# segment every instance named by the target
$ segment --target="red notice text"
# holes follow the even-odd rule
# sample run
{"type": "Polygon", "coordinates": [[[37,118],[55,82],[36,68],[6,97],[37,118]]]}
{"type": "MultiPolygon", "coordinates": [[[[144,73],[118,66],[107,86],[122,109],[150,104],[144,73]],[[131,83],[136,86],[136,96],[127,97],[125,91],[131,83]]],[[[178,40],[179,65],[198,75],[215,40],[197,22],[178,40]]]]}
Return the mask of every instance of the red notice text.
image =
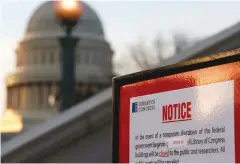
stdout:
{"type": "Polygon", "coordinates": [[[190,120],[192,119],[191,110],[191,102],[181,102],[183,103],[172,104],[164,105],[162,108],[162,123],[168,123],[181,121],[185,121],[190,120]]]}

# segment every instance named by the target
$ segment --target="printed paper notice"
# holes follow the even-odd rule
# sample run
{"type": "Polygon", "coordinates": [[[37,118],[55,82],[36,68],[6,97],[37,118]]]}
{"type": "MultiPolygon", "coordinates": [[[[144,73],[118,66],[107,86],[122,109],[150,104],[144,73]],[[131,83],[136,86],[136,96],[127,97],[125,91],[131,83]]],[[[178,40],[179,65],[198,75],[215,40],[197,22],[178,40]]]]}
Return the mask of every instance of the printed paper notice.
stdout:
{"type": "Polygon", "coordinates": [[[228,81],[224,82],[188,88],[166,92],[138,97],[134,97],[130,101],[130,152],[129,157],[130,163],[195,163],[219,163],[235,163],[234,124],[234,81],[228,81]]]}

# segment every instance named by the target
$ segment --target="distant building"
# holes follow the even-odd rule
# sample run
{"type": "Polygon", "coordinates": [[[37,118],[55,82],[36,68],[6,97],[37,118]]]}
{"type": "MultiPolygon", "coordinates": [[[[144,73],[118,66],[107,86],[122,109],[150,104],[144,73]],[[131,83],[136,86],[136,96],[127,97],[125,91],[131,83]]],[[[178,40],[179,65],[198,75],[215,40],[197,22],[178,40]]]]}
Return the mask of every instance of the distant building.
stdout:
{"type": "MultiPolygon", "coordinates": [[[[57,38],[64,35],[64,32],[56,20],[53,11],[53,5],[54,1],[49,1],[42,4],[33,14],[28,24],[24,37],[17,47],[16,52],[17,65],[14,73],[8,75],[7,80],[7,109],[12,109],[23,118],[24,128],[31,126],[36,123],[39,123],[54,116],[58,113],[58,107],[51,106],[49,102],[49,98],[52,95],[56,96],[59,94],[60,74],[60,46],[57,40],[57,38]]],[[[79,21],[79,23],[73,32],[73,35],[79,37],[81,39],[76,50],[76,72],[77,84],[76,88],[78,95],[78,102],[87,98],[93,95],[101,90],[110,86],[112,77],[112,58],[113,52],[109,44],[105,39],[103,26],[100,19],[94,10],[87,4],[83,2],[83,14],[79,21]]]]}

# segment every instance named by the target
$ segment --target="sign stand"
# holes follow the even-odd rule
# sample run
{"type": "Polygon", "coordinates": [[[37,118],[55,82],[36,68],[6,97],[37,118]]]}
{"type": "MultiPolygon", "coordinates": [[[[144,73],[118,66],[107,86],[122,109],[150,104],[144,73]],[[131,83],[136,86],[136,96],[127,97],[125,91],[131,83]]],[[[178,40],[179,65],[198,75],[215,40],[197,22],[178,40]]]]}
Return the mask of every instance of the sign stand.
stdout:
{"type": "Polygon", "coordinates": [[[213,56],[196,59],[173,65],[140,72],[115,78],[113,80],[113,101],[112,162],[115,163],[197,163],[223,163],[236,163],[240,162],[240,119],[240,48],[213,56]]]}

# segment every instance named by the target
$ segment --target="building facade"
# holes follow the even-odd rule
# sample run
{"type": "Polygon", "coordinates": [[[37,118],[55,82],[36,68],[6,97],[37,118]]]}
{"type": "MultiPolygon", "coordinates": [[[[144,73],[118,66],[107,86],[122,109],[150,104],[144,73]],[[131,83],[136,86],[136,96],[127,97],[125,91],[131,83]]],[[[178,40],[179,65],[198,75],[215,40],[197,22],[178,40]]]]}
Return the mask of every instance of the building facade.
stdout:
{"type": "MultiPolygon", "coordinates": [[[[16,56],[17,62],[16,71],[7,77],[7,108],[13,110],[17,113],[22,116],[23,120],[36,122],[45,120],[50,118],[58,113],[58,106],[52,106],[49,100],[50,96],[59,94],[60,74],[60,45],[58,41],[58,38],[65,35],[64,32],[56,20],[53,10],[54,1],[47,1],[37,8],[30,19],[24,37],[16,49],[16,56]]],[[[78,102],[90,96],[111,85],[112,73],[112,58],[113,52],[109,44],[105,38],[103,26],[100,19],[94,10],[89,5],[84,2],[81,2],[83,6],[83,14],[79,20],[78,24],[73,31],[73,35],[80,38],[80,40],[76,48],[76,54],[75,58],[76,62],[76,76],[77,84],[76,89],[78,94],[77,96],[78,102]]]]}

